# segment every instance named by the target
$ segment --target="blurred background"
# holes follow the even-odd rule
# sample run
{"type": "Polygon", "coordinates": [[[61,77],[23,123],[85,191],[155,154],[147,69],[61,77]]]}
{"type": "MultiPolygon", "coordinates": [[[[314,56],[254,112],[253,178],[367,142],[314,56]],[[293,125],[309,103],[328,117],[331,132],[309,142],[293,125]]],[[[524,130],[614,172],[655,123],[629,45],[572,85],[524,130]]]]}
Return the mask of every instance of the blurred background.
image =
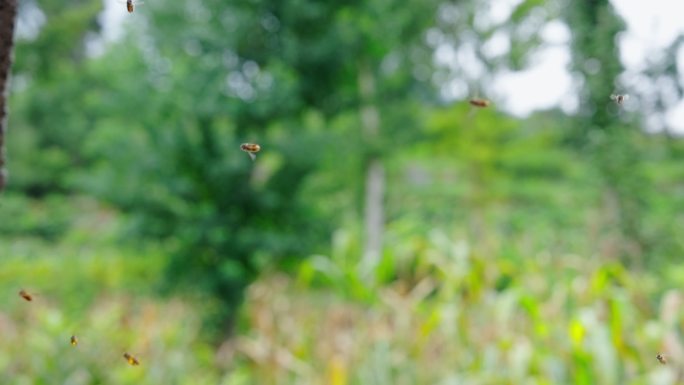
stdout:
{"type": "Polygon", "coordinates": [[[677,19],[678,0],[640,2],[627,0],[343,0],[147,0],[130,13],[116,0],[20,0],[7,141],[10,186],[0,197],[0,382],[4,384],[225,384],[672,384],[684,382],[683,306],[684,196],[684,110],[681,104],[684,64],[684,29],[677,19]],[[246,141],[263,147],[254,162],[238,147],[246,141]],[[490,107],[478,110],[467,102],[472,96],[492,100],[490,107]],[[122,357],[124,350],[138,358],[142,365],[131,368],[122,357]],[[621,107],[609,99],[614,92],[631,95],[621,107]],[[36,296],[30,303],[16,295],[21,288],[36,296]],[[659,351],[667,356],[667,366],[655,360],[659,351]],[[72,333],[80,338],[78,347],[68,345],[72,333]]]}

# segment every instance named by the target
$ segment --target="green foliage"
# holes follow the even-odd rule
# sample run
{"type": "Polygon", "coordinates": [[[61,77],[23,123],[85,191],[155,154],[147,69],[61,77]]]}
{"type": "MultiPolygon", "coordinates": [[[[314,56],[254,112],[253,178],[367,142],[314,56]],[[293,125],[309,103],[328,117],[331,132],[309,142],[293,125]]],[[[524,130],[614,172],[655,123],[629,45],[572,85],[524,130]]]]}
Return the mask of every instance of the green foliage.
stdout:
{"type": "Polygon", "coordinates": [[[95,1],[80,1],[66,2],[45,0],[37,4],[28,1],[23,8],[45,14],[45,25],[33,26],[36,37],[17,41],[13,74],[28,92],[19,94],[13,99],[9,123],[16,135],[8,135],[8,146],[14,154],[24,154],[11,158],[11,169],[17,171],[10,185],[11,190],[20,190],[33,196],[41,196],[55,192],[60,193],[72,189],[69,179],[70,170],[84,163],[79,146],[84,139],[96,114],[94,101],[84,85],[94,86],[98,81],[83,75],[88,61],[84,39],[97,31],[97,15],[102,5],[95,1]]]}
{"type": "Polygon", "coordinates": [[[32,236],[52,240],[59,238],[67,229],[71,223],[72,208],[63,197],[56,195],[50,196],[40,200],[33,200],[17,194],[8,193],[3,196],[3,202],[0,206],[0,234],[5,236],[28,237],[32,236]]]}
{"type": "MultiPolygon", "coordinates": [[[[2,313],[4,334],[0,364],[2,371],[0,378],[5,384],[53,384],[62,383],[95,384],[116,382],[122,384],[156,384],[161,382],[171,384],[208,384],[217,382],[217,374],[205,370],[211,363],[210,347],[198,341],[200,318],[191,305],[178,301],[161,304],[133,293],[125,295],[99,294],[89,302],[89,306],[77,313],[65,311],[54,294],[42,293],[31,303],[12,297],[12,314],[2,313]],[[130,367],[121,355],[128,350],[140,360],[142,366],[130,367]],[[74,347],[69,344],[71,334],[78,336],[79,344],[74,347]]],[[[81,286],[81,290],[89,290],[89,286],[81,286]]]]}
{"type": "Polygon", "coordinates": [[[86,42],[97,40],[99,2],[42,2],[46,23],[34,38],[19,41],[9,136],[12,185],[0,204],[0,291],[6,292],[0,326],[7,336],[0,344],[1,383],[295,384],[535,383],[544,384],[664,384],[671,367],[658,367],[653,357],[683,323],[660,315],[672,307],[659,298],[684,277],[675,263],[684,248],[679,229],[684,217],[682,140],[645,134],[607,99],[621,70],[613,37],[623,27],[607,2],[582,2],[563,16],[573,29],[574,68],[584,79],[579,118],[550,110],[519,120],[495,108],[475,109],[464,103],[440,107],[433,86],[453,78],[433,69],[434,44],[469,48],[487,71],[480,79],[463,78],[470,92],[488,89],[487,80],[496,68],[521,68],[540,43],[538,29],[560,13],[559,1],[521,1],[512,11],[511,20],[498,25],[476,22],[483,9],[496,3],[376,0],[371,2],[271,1],[150,2],[126,18],[123,40],[103,43],[102,52],[88,51],[86,42]],[[385,248],[376,266],[363,265],[360,218],[365,166],[370,158],[382,159],[387,175],[385,248]],[[371,139],[360,130],[360,107],[374,105],[382,116],[380,135],[371,139]],[[498,31],[510,38],[510,52],[487,59],[480,47],[498,31]],[[627,249],[637,262],[648,259],[647,271],[630,271],[618,261],[627,249]],[[238,149],[242,142],[257,142],[263,147],[255,162],[238,149]],[[119,351],[129,349],[141,357],[141,368],[126,367],[119,351]],[[13,295],[22,286],[38,293],[37,303],[26,304],[13,295]],[[376,80],[376,93],[361,97],[362,73],[376,80]],[[72,329],[78,329],[83,349],[66,344],[72,329]],[[227,342],[218,332],[235,331],[227,342]],[[245,308],[237,307],[248,287],[245,308]],[[159,286],[171,295],[157,298],[159,286]]]}
{"type": "Polygon", "coordinates": [[[220,374],[207,368],[213,365],[212,348],[200,337],[203,316],[214,301],[194,301],[192,296],[165,301],[154,299],[154,288],[161,278],[166,258],[164,251],[149,244],[143,247],[126,248],[116,241],[116,215],[82,198],[79,207],[89,214],[81,215],[58,240],[43,241],[26,233],[20,237],[12,233],[0,233],[0,248],[2,255],[0,274],[0,292],[4,293],[0,302],[0,327],[3,337],[0,343],[0,381],[4,384],[100,384],[104,383],[137,384],[215,384],[220,374]],[[128,350],[141,360],[141,367],[130,367],[121,355],[128,350]],[[27,302],[17,295],[22,288],[33,295],[33,301],[27,302]],[[75,348],[68,343],[72,334],[77,336],[79,343],[75,348]]]}
{"type": "Polygon", "coordinates": [[[671,325],[658,312],[673,310],[666,300],[659,301],[663,286],[656,290],[657,278],[649,274],[632,274],[617,263],[605,263],[576,256],[523,253],[521,249],[482,254],[479,246],[440,230],[433,230],[423,236],[392,226],[389,230],[392,241],[386,252],[393,278],[387,282],[365,274],[359,258],[354,258],[354,236],[339,234],[330,258],[313,258],[304,263],[296,280],[277,275],[260,281],[250,289],[243,316],[248,326],[238,346],[238,356],[250,369],[247,382],[355,384],[467,383],[630,384],[665,383],[662,377],[676,370],[658,365],[654,355],[665,340],[668,332],[682,325],[681,313],[671,325]]]}
{"type": "Polygon", "coordinates": [[[642,256],[651,246],[642,224],[649,192],[645,177],[639,166],[643,156],[643,149],[640,145],[644,135],[633,126],[622,121],[620,107],[609,108],[609,98],[611,94],[622,92],[617,80],[623,69],[619,56],[616,36],[625,28],[623,23],[608,0],[580,3],[570,8],[565,17],[568,24],[573,26],[572,50],[573,56],[573,71],[584,81],[580,94],[580,112],[572,139],[592,156],[604,182],[606,199],[615,207],[613,215],[616,225],[620,227],[623,238],[621,242],[622,254],[626,262],[639,266],[645,264],[642,256]]]}
{"type": "MultiPolygon", "coordinates": [[[[139,235],[160,237],[174,248],[167,273],[170,287],[185,282],[195,290],[209,292],[225,301],[222,317],[233,313],[245,285],[255,278],[265,259],[291,261],[324,238],[325,226],[312,226],[323,219],[316,215],[319,197],[300,193],[317,167],[325,169],[329,155],[353,156],[359,153],[341,154],[333,142],[344,137],[322,133],[319,127],[307,125],[306,114],[321,112],[325,123],[357,113],[358,91],[355,86],[359,63],[339,60],[340,55],[371,57],[374,67],[390,52],[405,55],[389,37],[402,38],[401,42],[417,41],[423,24],[415,24],[417,15],[402,11],[403,17],[382,19],[389,25],[376,25],[368,21],[393,7],[392,2],[363,5],[326,4],[304,1],[286,5],[264,1],[252,4],[238,3],[195,4],[190,11],[185,4],[150,5],[142,52],[123,55],[113,49],[91,66],[94,77],[120,71],[134,63],[148,71],[139,79],[111,79],[103,84],[113,98],[125,101],[109,121],[97,120],[85,144],[97,165],[97,173],[79,177],[80,185],[126,210],[137,224],[133,231],[139,235]],[[244,141],[257,141],[264,149],[254,164],[237,148],[244,141]],[[233,31],[227,42],[219,32],[229,23],[233,31]],[[139,89],[146,83],[155,93],[146,95],[139,89]],[[189,55],[176,55],[179,46],[184,47],[189,55]],[[353,19],[360,29],[348,26],[353,19]],[[144,111],[130,113],[144,104],[144,111]],[[123,136],[119,127],[129,128],[123,136]],[[387,27],[397,33],[387,35],[387,27]]],[[[391,76],[386,92],[403,91],[414,78],[391,76]]],[[[352,130],[352,144],[360,132],[352,130]]],[[[432,8],[426,8],[421,17],[426,18],[432,8]]],[[[348,137],[351,127],[345,127],[343,133],[348,137]]]]}
{"type": "Polygon", "coordinates": [[[678,268],[665,275],[631,272],[618,263],[555,250],[547,244],[530,245],[526,238],[543,236],[539,228],[507,236],[507,242],[493,248],[497,235],[490,232],[483,243],[473,245],[461,229],[425,228],[413,219],[394,220],[389,227],[383,261],[371,272],[361,263],[359,229],[336,230],[330,255],[306,259],[294,275],[268,274],[249,287],[236,336],[216,350],[202,341],[201,317],[218,304],[191,296],[167,301],[153,298],[152,284],[162,277],[166,256],[163,249],[130,250],[104,237],[81,241],[79,233],[100,234],[85,217],[57,244],[3,239],[0,246],[6,253],[0,272],[0,291],[7,293],[0,316],[4,336],[0,357],[3,383],[86,383],[199,384],[298,383],[354,384],[367,383],[529,382],[563,384],[661,384],[674,368],[658,364],[654,356],[684,323],[673,299],[681,296],[676,289],[683,273],[678,268]],[[141,367],[129,367],[120,355],[128,349],[141,360],[141,367]],[[37,295],[33,302],[25,302],[14,294],[22,287],[37,295]],[[67,345],[71,333],[81,340],[76,348],[67,345]]]}

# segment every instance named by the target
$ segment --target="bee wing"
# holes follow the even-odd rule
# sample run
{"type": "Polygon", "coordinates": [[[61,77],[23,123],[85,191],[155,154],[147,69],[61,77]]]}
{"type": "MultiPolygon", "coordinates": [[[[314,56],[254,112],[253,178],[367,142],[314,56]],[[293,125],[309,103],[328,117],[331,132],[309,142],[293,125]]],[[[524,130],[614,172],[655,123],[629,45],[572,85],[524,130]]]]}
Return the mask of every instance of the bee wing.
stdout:
{"type": "Polygon", "coordinates": [[[611,94],[610,97],[611,100],[616,101],[618,97],[617,95],[613,94],[611,94]]]}
{"type": "Polygon", "coordinates": [[[248,154],[252,160],[253,161],[255,161],[256,158],[256,154],[251,152],[248,152],[248,154]]]}

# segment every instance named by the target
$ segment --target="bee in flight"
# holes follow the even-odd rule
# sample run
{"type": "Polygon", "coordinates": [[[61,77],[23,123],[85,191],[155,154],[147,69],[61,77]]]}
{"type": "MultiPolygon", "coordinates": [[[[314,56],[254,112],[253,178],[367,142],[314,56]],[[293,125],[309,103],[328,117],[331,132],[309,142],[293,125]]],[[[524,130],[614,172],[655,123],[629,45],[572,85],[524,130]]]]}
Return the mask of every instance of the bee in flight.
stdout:
{"type": "Polygon", "coordinates": [[[667,364],[667,360],[665,356],[661,353],[658,353],[656,357],[656,358],[660,363],[664,365],[667,364]]]}
{"type": "Polygon", "coordinates": [[[138,360],[133,356],[126,352],[123,355],[123,356],[127,361],[130,365],[134,366],[138,366],[140,364],[138,360]]]}
{"type": "Polygon", "coordinates": [[[256,153],[260,151],[260,145],[256,144],[248,143],[244,143],[240,145],[240,149],[245,152],[247,152],[250,157],[253,161],[256,159],[256,153]]]}
{"type": "Polygon", "coordinates": [[[481,108],[485,108],[489,106],[491,103],[490,101],[486,99],[477,98],[473,98],[469,100],[469,104],[471,104],[473,106],[481,108]]]}
{"type": "Polygon", "coordinates": [[[629,95],[625,94],[611,94],[610,99],[614,101],[616,104],[621,105],[629,98],[629,95]]]}
{"type": "Polygon", "coordinates": [[[72,335],[70,339],[70,343],[73,347],[74,346],[78,345],[78,340],[76,336],[74,335],[72,335]]]}
{"type": "Polygon", "coordinates": [[[22,290],[24,289],[20,290],[18,294],[24,299],[27,301],[31,301],[33,300],[33,296],[24,290],[22,290]]]}
{"type": "Polygon", "coordinates": [[[124,3],[125,1],[127,9],[127,10],[129,13],[133,13],[135,5],[140,5],[144,3],[143,1],[130,0],[122,1],[124,0],[119,0],[119,2],[124,3]]]}

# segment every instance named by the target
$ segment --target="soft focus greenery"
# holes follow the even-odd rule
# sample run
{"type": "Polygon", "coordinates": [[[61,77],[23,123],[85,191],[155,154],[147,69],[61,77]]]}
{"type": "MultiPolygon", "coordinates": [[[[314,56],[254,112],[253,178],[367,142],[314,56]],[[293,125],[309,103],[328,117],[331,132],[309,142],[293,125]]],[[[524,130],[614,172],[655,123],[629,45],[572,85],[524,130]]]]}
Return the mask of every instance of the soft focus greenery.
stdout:
{"type": "Polygon", "coordinates": [[[505,21],[489,14],[496,1],[378,0],[334,2],[311,0],[196,1],[162,2],[148,0],[129,15],[121,3],[114,6],[124,17],[120,39],[103,38],[101,4],[96,0],[22,1],[11,96],[8,150],[11,184],[0,197],[0,344],[1,384],[672,384],[684,382],[683,303],[684,141],[667,131],[646,133],[682,93],[675,58],[680,39],[661,57],[652,57],[638,84],[624,79],[615,38],[624,26],[607,1],[518,0],[505,21]],[[521,118],[506,114],[495,91],[496,73],[533,65],[536,53],[550,45],[539,32],[549,23],[565,23],[570,31],[571,72],[577,79],[578,111],[552,109],[521,118]],[[371,159],[381,161],[386,171],[384,250],[374,265],[363,261],[363,211],[366,170],[371,159]],[[373,109],[380,115],[378,134],[368,135],[362,115],[373,109]],[[263,146],[254,163],[238,146],[247,141],[263,146]],[[469,96],[492,97],[492,107],[478,110],[466,102],[469,96]],[[631,100],[620,108],[610,101],[610,92],[629,90],[631,100]],[[505,52],[494,52],[491,42],[503,36],[508,42],[505,52]],[[124,351],[141,359],[138,368],[125,363],[124,351]],[[16,295],[23,288],[36,296],[30,303],[16,295]],[[669,365],[659,365],[656,353],[666,353],[669,365]],[[72,333],[80,339],[78,347],[68,345],[72,333]]]}

